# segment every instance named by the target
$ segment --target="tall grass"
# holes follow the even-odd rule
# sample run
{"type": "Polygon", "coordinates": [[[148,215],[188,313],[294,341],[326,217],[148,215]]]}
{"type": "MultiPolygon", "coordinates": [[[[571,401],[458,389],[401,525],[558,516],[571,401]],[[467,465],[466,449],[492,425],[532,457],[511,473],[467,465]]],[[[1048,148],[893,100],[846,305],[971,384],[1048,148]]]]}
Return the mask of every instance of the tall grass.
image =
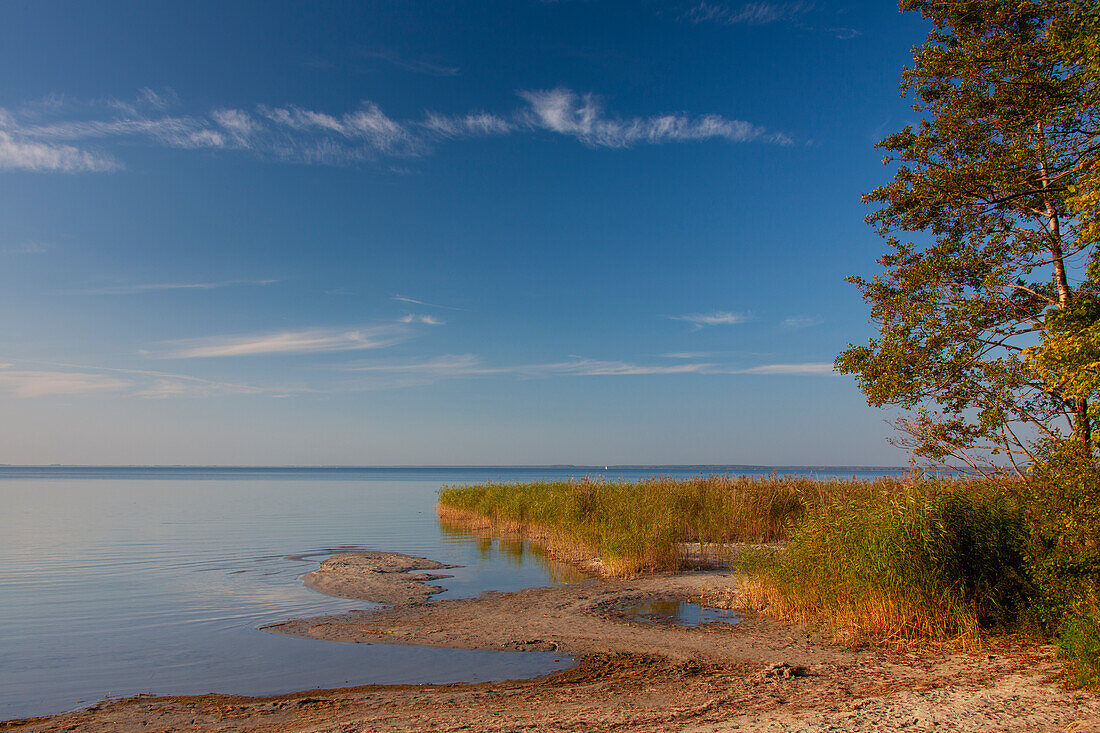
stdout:
{"type": "Polygon", "coordinates": [[[1051,454],[1050,460],[1036,465],[1029,480],[880,479],[873,481],[820,481],[796,477],[757,478],[720,476],[683,480],[655,478],[635,483],[584,480],[443,487],[439,496],[441,515],[539,538],[556,555],[575,560],[598,555],[604,573],[625,574],[654,569],[675,569],[691,563],[684,543],[701,543],[729,549],[731,543],[786,542],[784,550],[743,555],[733,565],[742,575],[740,602],[798,622],[827,625],[837,637],[855,642],[975,638],[996,630],[1037,632],[1056,641],[1077,683],[1100,689],[1100,472],[1090,455],[1051,454]]]}
{"type": "Polygon", "coordinates": [[[865,493],[830,498],[807,509],[783,553],[753,581],[754,602],[766,606],[771,614],[803,622],[825,622],[839,638],[882,641],[912,639],[976,638],[981,630],[1013,626],[1026,602],[1029,588],[1026,571],[1027,530],[1021,513],[1001,486],[987,482],[930,481],[902,486],[867,485],[865,493]]]}
{"type": "Polygon", "coordinates": [[[499,526],[526,527],[557,547],[558,554],[599,556],[605,573],[627,574],[645,570],[667,570],[680,568],[689,562],[681,547],[683,543],[722,544],[734,542],[773,542],[785,539],[808,503],[820,502],[824,496],[842,496],[853,491],[863,492],[864,481],[819,481],[798,477],[751,478],[747,477],[713,476],[684,480],[656,477],[635,483],[583,480],[522,483],[489,483],[471,486],[445,486],[439,493],[440,510],[452,518],[462,511],[499,526]]]}

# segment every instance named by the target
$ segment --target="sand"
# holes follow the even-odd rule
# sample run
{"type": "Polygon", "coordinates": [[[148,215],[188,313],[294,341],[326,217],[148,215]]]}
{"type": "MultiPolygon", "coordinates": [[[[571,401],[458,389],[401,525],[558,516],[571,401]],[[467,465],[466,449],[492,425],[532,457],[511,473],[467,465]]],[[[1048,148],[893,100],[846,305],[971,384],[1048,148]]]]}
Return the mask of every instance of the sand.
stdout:
{"type": "Polygon", "coordinates": [[[869,731],[1100,731],[1100,698],[1064,688],[1052,648],[999,640],[971,650],[948,646],[918,649],[854,650],[839,648],[821,635],[756,617],[738,623],[688,627],[639,621],[623,612],[642,599],[695,599],[736,594],[736,579],[719,571],[651,575],[619,580],[598,580],[510,593],[484,593],[479,598],[430,601],[432,575],[410,571],[444,568],[431,560],[381,553],[345,553],[326,560],[307,580],[311,587],[360,600],[394,604],[375,611],[287,621],[270,629],[292,635],[364,643],[378,642],[489,650],[557,650],[580,660],[574,669],[535,680],[469,685],[373,686],[260,698],[215,695],[129,699],[98,705],[85,711],[7,724],[20,730],[377,731],[869,731]]]}
{"type": "Polygon", "coordinates": [[[430,596],[445,590],[442,586],[428,585],[430,581],[451,577],[451,575],[424,573],[409,574],[414,570],[436,570],[457,567],[420,557],[373,551],[358,551],[337,554],[320,562],[319,569],[304,576],[303,581],[311,589],[329,595],[386,604],[411,605],[428,602],[430,596]]]}

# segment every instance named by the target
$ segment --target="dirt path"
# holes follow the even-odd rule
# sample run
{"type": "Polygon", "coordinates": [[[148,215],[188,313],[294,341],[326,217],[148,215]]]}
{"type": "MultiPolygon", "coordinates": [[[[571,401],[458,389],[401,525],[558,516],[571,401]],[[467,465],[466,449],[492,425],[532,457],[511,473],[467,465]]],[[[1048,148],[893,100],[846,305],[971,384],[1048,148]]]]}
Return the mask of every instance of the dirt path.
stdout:
{"type": "MultiPolygon", "coordinates": [[[[794,628],[758,619],[692,628],[634,620],[622,612],[640,599],[696,599],[716,586],[728,590],[733,580],[718,572],[646,576],[629,580],[596,581],[510,593],[487,593],[478,598],[424,602],[417,590],[404,603],[381,611],[290,621],[275,628],[283,633],[361,643],[380,642],[498,650],[559,650],[582,660],[574,669],[539,680],[472,685],[376,686],[263,698],[218,696],[129,699],[18,725],[19,730],[152,731],[185,730],[222,731],[602,731],[606,730],[747,731],[1100,731],[1100,699],[1062,689],[1051,650],[999,642],[972,653],[943,648],[913,653],[844,650],[794,628]]],[[[342,594],[372,600],[369,588],[355,589],[352,573],[363,573],[363,563],[340,561],[327,566],[342,594]]],[[[395,578],[385,586],[387,594],[404,581],[395,578]]]]}

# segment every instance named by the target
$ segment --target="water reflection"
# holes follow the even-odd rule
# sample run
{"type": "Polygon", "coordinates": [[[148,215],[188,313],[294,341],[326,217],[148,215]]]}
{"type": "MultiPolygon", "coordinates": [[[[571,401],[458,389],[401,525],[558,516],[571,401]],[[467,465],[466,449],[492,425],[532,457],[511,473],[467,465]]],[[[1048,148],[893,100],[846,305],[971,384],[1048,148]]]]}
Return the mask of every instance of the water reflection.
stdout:
{"type": "Polygon", "coordinates": [[[482,525],[475,525],[451,518],[440,516],[438,522],[441,536],[455,542],[473,543],[483,561],[495,557],[504,557],[516,571],[532,565],[544,572],[550,584],[557,585],[582,581],[591,577],[573,565],[551,557],[543,545],[511,534],[500,533],[482,525]]]}
{"type": "Polygon", "coordinates": [[[323,596],[305,588],[300,579],[327,550],[360,548],[424,556],[455,566],[437,599],[475,596],[486,590],[505,591],[584,580],[583,572],[547,556],[542,546],[436,520],[436,494],[442,484],[563,479],[588,475],[631,481],[659,474],[686,478],[707,473],[769,473],[773,470],[748,467],[613,468],[609,471],[543,467],[404,468],[392,469],[0,467],[0,675],[0,718],[56,712],[110,694],[224,691],[265,692],[377,681],[435,681],[535,675],[569,663],[562,656],[339,644],[297,640],[257,631],[260,626],[284,620],[365,607],[362,602],[323,596]]]}
{"type": "Polygon", "coordinates": [[[487,590],[511,591],[578,578],[529,548],[460,533],[443,534],[435,518],[436,481],[376,479],[361,475],[336,479],[306,471],[272,480],[265,477],[225,478],[219,473],[160,479],[121,471],[98,478],[6,478],[0,485],[0,649],[0,719],[57,712],[110,695],[221,692],[264,694],[316,687],[379,682],[435,682],[513,678],[542,674],[571,664],[567,656],[509,652],[474,653],[403,646],[326,644],[257,631],[258,627],[284,620],[363,608],[372,604],[322,595],[305,588],[300,578],[331,552],[366,548],[422,556],[457,565],[438,598],[470,597],[487,590]]]}
{"type": "Polygon", "coordinates": [[[623,607],[621,611],[622,615],[632,620],[648,623],[667,623],[686,626],[697,626],[714,623],[735,624],[741,620],[741,616],[734,611],[703,606],[685,601],[671,600],[654,600],[637,602],[623,607]]]}

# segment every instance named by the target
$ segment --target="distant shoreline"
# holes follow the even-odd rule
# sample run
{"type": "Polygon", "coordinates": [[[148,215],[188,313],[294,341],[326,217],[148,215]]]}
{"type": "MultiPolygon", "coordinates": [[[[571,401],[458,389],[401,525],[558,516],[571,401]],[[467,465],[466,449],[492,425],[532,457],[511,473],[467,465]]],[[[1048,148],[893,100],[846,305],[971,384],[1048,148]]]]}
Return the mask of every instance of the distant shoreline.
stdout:
{"type": "Polygon", "coordinates": [[[295,465],[179,464],[12,464],[0,463],[0,469],[82,469],[125,470],[130,469],[145,470],[160,469],[183,470],[463,470],[486,469],[521,470],[535,469],[611,471],[620,470],[720,470],[725,471],[740,470],[763,471],[771,470],[874,471],[908,471],[909,466],[799,465],[713,464],[609,464],[605,466],[572,464],[506,464],[404,465],[295,465]]]}

